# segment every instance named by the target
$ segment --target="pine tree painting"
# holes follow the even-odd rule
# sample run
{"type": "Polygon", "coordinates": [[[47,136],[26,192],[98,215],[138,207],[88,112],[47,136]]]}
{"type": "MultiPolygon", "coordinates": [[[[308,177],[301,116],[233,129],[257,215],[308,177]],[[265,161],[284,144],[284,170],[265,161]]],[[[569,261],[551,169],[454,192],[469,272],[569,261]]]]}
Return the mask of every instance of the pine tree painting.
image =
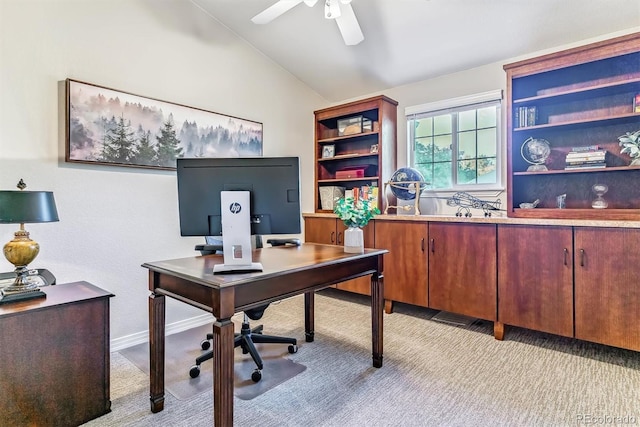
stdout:
{"type": "Polygon", "coordinates": [[[90,162],[127,166],[149,167],[164,169],[175,169],[177,157],[241,157],[262,155],[262,127],[261,123],[152,99],[68,79],[67,84],[68,103],[67,132],[68,143],[66,161],[90,162]]]}

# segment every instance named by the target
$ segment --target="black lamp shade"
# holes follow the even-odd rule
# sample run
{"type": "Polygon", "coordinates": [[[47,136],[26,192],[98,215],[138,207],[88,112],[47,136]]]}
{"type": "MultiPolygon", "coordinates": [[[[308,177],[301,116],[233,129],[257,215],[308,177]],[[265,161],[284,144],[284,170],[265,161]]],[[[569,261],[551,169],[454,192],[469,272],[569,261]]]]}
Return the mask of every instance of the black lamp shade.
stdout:
{"type": "Polygon", "coordinates": [[[45,191],[0,191],[0,223],[30,223],[53,222],[59,221],[53,193],[45,191]]]}

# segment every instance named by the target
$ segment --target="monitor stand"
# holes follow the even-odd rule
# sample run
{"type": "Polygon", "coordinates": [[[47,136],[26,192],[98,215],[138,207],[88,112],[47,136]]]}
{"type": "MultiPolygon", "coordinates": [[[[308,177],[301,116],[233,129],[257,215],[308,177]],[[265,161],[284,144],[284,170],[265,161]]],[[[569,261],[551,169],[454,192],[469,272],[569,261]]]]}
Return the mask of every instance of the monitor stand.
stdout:
{"type": "Polygon", "coordinates": [[[262,265],[259,263],[252,262],[252,252],[250,214],[250,191],[222,191],[220,194],[221,200],[222,234],[223,252],[224,264],[214,265],[213,274],[236,273],[264,271],[262,265]]]}

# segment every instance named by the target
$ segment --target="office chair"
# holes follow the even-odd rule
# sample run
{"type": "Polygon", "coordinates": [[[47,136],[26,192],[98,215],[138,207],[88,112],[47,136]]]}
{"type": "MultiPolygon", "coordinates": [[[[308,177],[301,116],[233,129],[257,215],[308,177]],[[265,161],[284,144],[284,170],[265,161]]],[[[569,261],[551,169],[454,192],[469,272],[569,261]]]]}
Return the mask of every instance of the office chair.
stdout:
{"type": "MultiPolygon", "coordinates": [[[[255,382],[259,382],[262,377],[263,362],[255,346],[256,343],[264,343],[289,344],[288,348],[288,352],[292,354],[297,352],[297,340],[294,338],[266,335],[262,334],[263,328],[263,324],[251,329],[249,320],[260,320],[269,304],[266,304],[255,308],[244,311],[244,317],[240,332],[234,334],[234,347],[241,347],[243,354],[250,354],[256,366],[256,368],[250,378],[255,382]]],[[[199,376],[200,370],[200,365],[205,361],[210,359],[214,356],[212,351],[209,351],[196,358],[195,365],[190,368],[189,374],[191,378],[195,378],[199,376]]],[[[197,245],[195,249],[200,251],[202,255],[222,252],[222,245],[197,245]]],[[[300,239],[270,239],[266,242],[274,246],[280,246],[288,244],[300,245],[300,239]]],[[[209,332],[201,343],[202,350],[208,350],[212,344],[210,342],[213,338],[213,334],[209,332]]],[[[260,241],[256,247],[262,247],[260,241]]]]}

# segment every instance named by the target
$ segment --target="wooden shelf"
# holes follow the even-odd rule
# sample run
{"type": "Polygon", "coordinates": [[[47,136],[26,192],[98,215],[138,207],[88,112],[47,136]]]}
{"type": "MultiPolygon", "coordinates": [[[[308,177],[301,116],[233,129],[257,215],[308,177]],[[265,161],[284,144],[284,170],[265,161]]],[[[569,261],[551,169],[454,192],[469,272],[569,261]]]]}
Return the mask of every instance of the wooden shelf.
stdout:
{"type": "Polygon", "coordinates": [[[554,175],[569,174],[582,173],[605,172],[611,172],[631,170],[639,170],[640,166],[624,166],[620,167],[593,168],[566,170],[556,170],[542,171],[530,172],[526,171],[520,172],[513,172],[513,176],[523,176],[546,175],[554,175]]]}
{"type": "Polygon", "coordinates": [[[375,176],[370,177],[351,178],[343,179],[324,179],[316,181],[320,184],[330,184],[332,183],[351,182],[378,181],[380,177],[376,176],[375,176]]]}
{"type": "MultiPolygon", "coordinates": [[[[640,119],[640,113],[635,113],[631,112],[631,113],[611,115],[584,119],[567,121],[566,122],[548,123],[544,124],[513,128],[513,132],[531,131],[531,130],[555,128],[577,126],[587,124],[595,124],[607,122],[622,121],[630,119],[640,119]]],[[[629,107],[631,109],[631,103],[629,107]]]]}
{"type": "Polygon", "coordinates": [[[371,136],[376,136],[380,133],[376,131],[371,131],[355,134],[335,137],[329,138],[320,139],[316,142],[319,144],[324,144],[337,142],[348,141],[359,138],[363,138],[371,136]]]}
{"type": "Polygon", "coordinates": [[[636,77],[634,78],[622,79],[612,82],[574,89],[568,90],[563,90],[553,93],[549,93],[525,98],[515,99],[512,101],[514,105],[517,104],[530,104],[539,101],[548,100],[557,98],[582,96],[592,96],[599,91],[605,92],[606,93],[619,88],[620,89],[634,88],[640,86],[640,77],[636,77]]]}
{"type": "Polygon", "coordinates": [[[580,219],[632,221],[640,220],[640,209],[614,209],[610,208],[604,209],[552,209],[542,208],[526,209],[516,208],[509,216],[517,218],[533,218],[580,219]]]}
{"type": "Polygon", "coordinates": [[[352,154],[338,155],[333,157],[327,158],[320,158],[319,157],[318,162],[326,162],[358,158],[373,158],[377,157],[377,153],[370,153],[362,154],[358,153],[354,153],[352,154]]]}

